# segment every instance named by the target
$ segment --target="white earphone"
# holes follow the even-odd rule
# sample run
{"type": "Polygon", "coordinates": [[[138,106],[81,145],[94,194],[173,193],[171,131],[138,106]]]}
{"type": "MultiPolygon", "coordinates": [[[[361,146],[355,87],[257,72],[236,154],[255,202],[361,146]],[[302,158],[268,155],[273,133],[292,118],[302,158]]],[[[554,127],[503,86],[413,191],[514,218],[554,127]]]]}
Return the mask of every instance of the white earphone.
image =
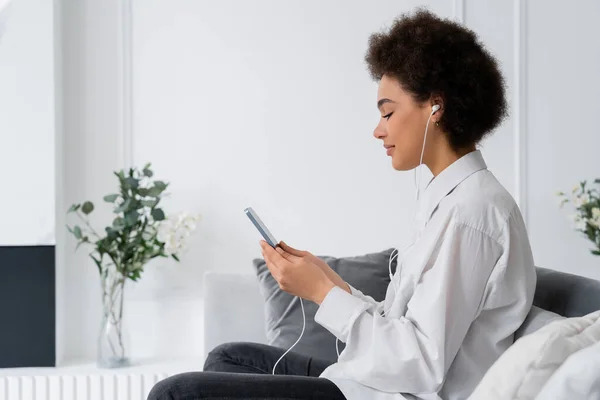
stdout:
{"type": "MultiPolygon", "coordinates": [[[[415,196],[418,203],[420,191],[421,175],[421,170],[419,167],[422,165],[424,152],[427,136],[428,128],[431,118],[435,113],[441,109],[441,105],[436,104],[432,106],[432,110],[430,115],[427,121],[422,148],[419,164],[415,169],[415,180],[416,192],[415,196]],[[419,177],[417,181],[417,168],[419,168],[419,177]]],[[[399,253],[398,249],[394,249],[390,255],[388,264],[390,280],[395,293],[395,299],[399,289],[393,280],[393,276],[391,266],[394,259],[398,257],[396,265],[396,273],[401,267],[401,258],[403,258],[404,254],[412,245],[406,248],[403,252],[403,256],[399,258],[399,253]]],[[[389,310],[383,310],[383,315],[387,314],[391,310],[391,305],[389,310]]],[[[415,219],[416,221],[416,214],[415,219]]]]}
{"type": "Polygon", "coordinates": [[[428,128],[431,118],[436,112],[440,110],[441,106],[437,104],[432,106],[432,110],[430,115],[427,121],[422,148],[419,165],[415,168],[415,181],[416,191],[415,195],[417,202],[419,199],[419,195],[421,179],[421,168],[418,168],[422,165],[425,146],[428,132],[428,128]],[[417,168],[419,169],[419,177],[418,182],[416,176],[417,168]]]}

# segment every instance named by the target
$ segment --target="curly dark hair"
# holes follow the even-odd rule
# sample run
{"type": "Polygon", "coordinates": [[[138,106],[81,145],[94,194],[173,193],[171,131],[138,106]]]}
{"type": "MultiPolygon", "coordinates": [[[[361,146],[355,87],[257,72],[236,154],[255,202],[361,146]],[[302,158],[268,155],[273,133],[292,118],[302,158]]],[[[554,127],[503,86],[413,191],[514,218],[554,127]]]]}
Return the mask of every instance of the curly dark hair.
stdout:
{"type": "Polygon", "coordinates": [[[440,96],[444,101],[444,112],[439,123],[448,136],[450,144],[456,151],[476,144],[494,129],[507,114],[507,105],[505,97],[505,83],[495,58],[487,51],[474,32],[450,20],[440,18],[425,9],[419,9],[413,14],[404,14],[395,20],[389,31],[371,35],[365,59],[370,73],[374,80],[379,81],[384,75],[396,78],[405,90],[412,94],[414,99],[419,102],[425,102],[434,95],[440,96]]]}

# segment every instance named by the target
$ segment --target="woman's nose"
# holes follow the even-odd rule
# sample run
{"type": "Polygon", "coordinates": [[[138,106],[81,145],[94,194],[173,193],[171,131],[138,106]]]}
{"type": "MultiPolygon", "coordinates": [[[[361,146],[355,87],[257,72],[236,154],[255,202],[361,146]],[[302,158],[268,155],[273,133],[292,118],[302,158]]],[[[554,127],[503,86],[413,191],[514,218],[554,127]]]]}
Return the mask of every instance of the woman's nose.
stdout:
{"type": "Polygon", "coordinates": [[[382,130],[378,127],[374,129],[373,136],[377,139],[381,139],[387,136],[387,134],[382,130]]]}

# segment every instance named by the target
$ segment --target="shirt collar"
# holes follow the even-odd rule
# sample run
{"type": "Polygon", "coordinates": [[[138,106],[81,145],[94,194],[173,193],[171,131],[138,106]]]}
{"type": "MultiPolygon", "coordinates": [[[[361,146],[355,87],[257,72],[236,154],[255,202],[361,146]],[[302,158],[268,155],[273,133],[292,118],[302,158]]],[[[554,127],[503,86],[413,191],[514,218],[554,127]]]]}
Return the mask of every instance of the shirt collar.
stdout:
{"type": "Polygon", "coordinates": [[[454,162],[434,178],[430,181],[423,194],[419,214],[422,225],[426,224],[441,201],[456,187],[467,178],[474,173],[487,168],[487,167],[480,150],[475,150],[463,156],[454,162]]]}

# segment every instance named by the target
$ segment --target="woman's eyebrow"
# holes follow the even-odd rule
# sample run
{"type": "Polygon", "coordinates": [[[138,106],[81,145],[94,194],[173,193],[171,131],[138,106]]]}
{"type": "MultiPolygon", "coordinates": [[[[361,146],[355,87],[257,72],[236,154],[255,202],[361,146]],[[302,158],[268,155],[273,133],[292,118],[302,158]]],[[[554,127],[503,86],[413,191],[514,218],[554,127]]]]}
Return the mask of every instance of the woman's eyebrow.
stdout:
{"type": "Polygon", "coordinates": [[[386,104],[387,103],[395,103],[395,102],[388,98],[381,98],[377,103],[377,108],[380,109],[381,109],[382,105],[386,104]]]}

